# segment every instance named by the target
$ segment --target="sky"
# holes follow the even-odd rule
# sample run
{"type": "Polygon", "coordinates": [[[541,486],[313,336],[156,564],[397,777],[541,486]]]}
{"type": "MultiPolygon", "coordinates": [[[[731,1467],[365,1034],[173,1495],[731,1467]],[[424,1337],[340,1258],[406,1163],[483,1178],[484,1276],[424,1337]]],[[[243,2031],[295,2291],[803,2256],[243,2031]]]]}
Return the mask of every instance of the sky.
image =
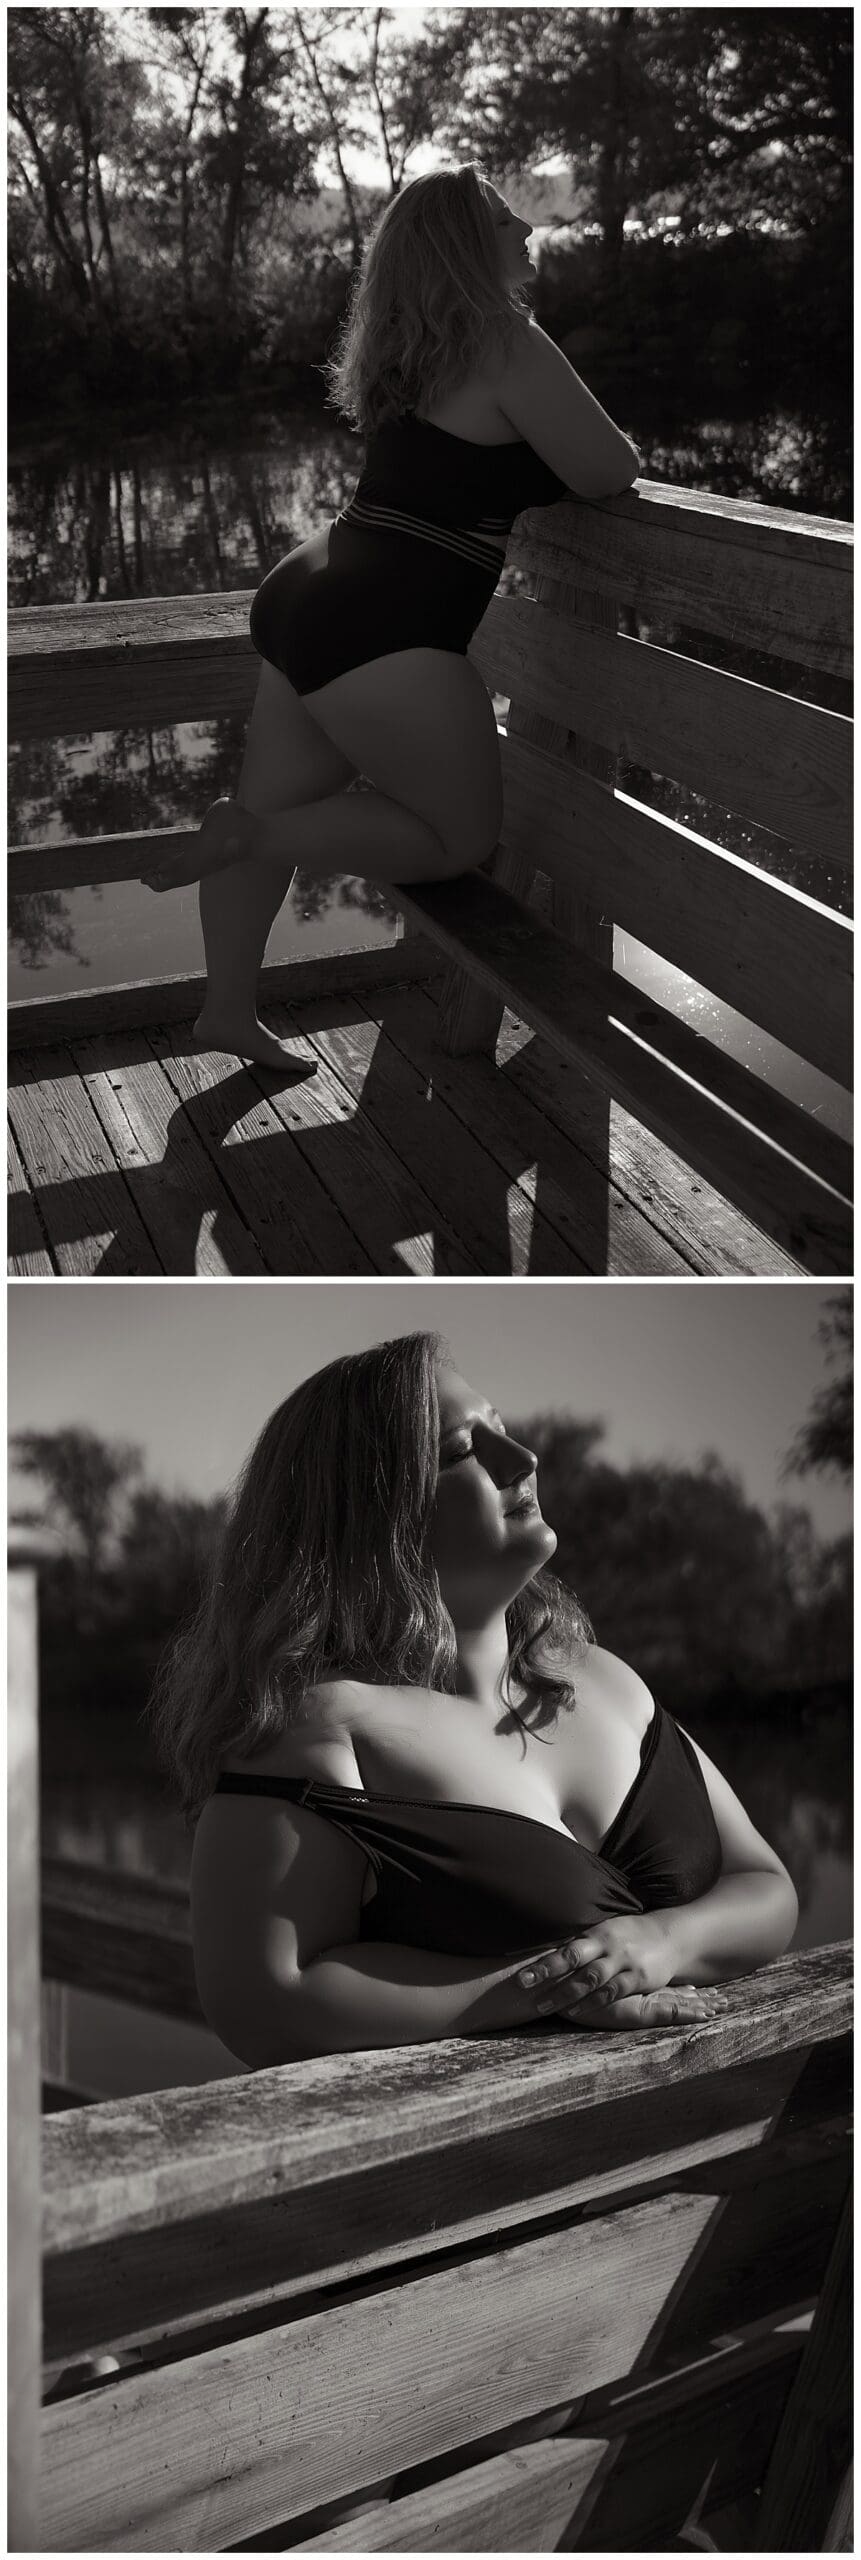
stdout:
{"type": "Polygon", "coordinates": [[[781,1461],[827,1372],[816,1326],[834,1287],[813,1283],[457,1282],[302,1282],[14,1283],[9,1284],[9,1428],[47,1430],[73,1423],[140,1444],[149,1476],[168,1488],[210,1497],[230,1483],[269,1414],[300,1380],[326,1361],[395,1334],[428,1327],[446,1335],[457,1367],[512,1423],[552,1409],[606,1424],[605,1454],[619,1466],[658,1458],[688,1463],[713,1450],[741,1476],[748,1497],[769,1510],[778,1500],[804,1504],[823,1538],[838,1536],[849,1524],[848,1489],[830,1476],[780,1479],[781,1461]]]}

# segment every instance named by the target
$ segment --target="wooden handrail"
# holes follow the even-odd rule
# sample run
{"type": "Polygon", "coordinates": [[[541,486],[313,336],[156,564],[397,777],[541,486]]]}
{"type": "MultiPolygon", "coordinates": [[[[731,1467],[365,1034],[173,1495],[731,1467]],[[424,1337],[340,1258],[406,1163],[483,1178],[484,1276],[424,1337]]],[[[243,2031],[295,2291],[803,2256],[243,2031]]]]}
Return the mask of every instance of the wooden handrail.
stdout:
{"type": "Polygon", "coordinates": [[[41,1887],[42,1972],[46,1981],[85,1989],[138,2006],[201,2023],[191,1955],[188,1890],[181,1886],[50,1857],[42,1862],[41,1887]]]}
{"type": "Polygon", "coordinates": [[[306,2187],[362,2178],[443,2146],[469,2144],[499,2128],[539,2127],[560,2113],[636,2098],[709,2074],[783,2055],[843,2035],[851,2024],[851,1950],[841,1942],[784,1958],[730,1985],[728,2011],[706,2026],[636,2036],[459,2038],[394,2050],[347,2054],[255,2072],[246,2078],[100,2105],[96,2133],[87,2110],[51,2120],[45,2161],[44,2244],[53,2254],[200,2216],[203,2198],[208,2213],[239,2211],[271,2196],[274,2186],[306,2187]]]}

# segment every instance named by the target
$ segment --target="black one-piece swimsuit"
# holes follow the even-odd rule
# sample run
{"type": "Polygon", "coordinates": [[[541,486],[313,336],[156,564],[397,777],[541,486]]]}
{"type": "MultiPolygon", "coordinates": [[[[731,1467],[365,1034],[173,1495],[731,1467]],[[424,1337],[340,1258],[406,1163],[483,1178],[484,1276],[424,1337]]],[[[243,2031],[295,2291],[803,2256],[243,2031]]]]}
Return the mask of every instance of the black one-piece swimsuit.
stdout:
{"type": "Polygon", "coordinates": [[[614,1915],[647,1911],[696,1899],[712,1887],[722,1868],[719,1836],[696,1753],[668,1713],[657,1703],[643,1742],[639,1771],[597,1853],[585,1849],[573,1836],[532,1818],[480,1805],[366,1793],[321,1781],[223,1773],[215,1792],[272,1795],[305,1806],[342,1829],[362,1849],[373,1871],[375,1891],[362,1907],[360,1937],[468,1956],[513,1956],[550,1944],[614,1915]]]}
{"type": "Polygon", "coordinates": [[[347,670],[388,654],[416,647],[435,647],[464,656],[505,566],[503,550],[495,548],[524,508],[555,503],[567,494],[566,486],[526,441],[478,445],[409,414],[385,421],[367,440],[365,464],[351,502],[333,521],[326,541],[316,534],[298,546],[266,575],[253,600],[249,629],[258,653],[288,677],[300,696],[314,691],[347,670]]]}

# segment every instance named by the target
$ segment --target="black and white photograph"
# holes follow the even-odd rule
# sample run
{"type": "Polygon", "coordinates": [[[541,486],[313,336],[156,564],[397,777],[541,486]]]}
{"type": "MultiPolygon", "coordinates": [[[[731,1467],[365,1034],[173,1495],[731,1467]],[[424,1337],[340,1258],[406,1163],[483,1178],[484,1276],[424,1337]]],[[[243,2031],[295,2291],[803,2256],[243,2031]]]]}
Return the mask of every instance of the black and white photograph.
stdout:
{"type": "Polygon", "coordinates": [[[848,2515],[847,2194],[851,1811],[851,1294],[846,1287],[421,1284],[385,1284],[45,1289],[35,1281],[10,1290],[12,2169],[12,2446],[23,2550],[838,2550],[852,2547],[848,2515]],[[37,2335],[39,2081],[41,2077],[43,2328],[37,2335]],[[42,2354],[41,2419],[28,2357],[42,2354]]]}
{"type": "Polygon", "coordinates": [[[8,2547],[12,2553],[851,2552],[852,1593],[852,11],[828,6],[43,6],[7,9],[8,1171],[8,2547]]]}
{"type": "Polygon", "coordinates": [[[20,1277],[837,1277],[850,1275],[850,11],[839,8],[21,7],[9,9],[11,1272],[20,1277]]]}

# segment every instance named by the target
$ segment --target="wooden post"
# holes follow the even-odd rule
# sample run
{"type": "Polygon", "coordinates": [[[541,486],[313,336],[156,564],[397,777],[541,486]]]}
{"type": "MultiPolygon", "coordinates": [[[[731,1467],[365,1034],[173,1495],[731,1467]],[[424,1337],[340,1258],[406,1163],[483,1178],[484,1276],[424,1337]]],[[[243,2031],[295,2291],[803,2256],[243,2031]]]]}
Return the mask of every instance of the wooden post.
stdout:
{"type": "MultiPolygon", "coordinates": [[[[449,1056],[478,1051],[493,1056],[504,1009],[498,998],[477,985],[463,971],[451,969],[441,992],[438,1017],[440,1043],[449,1056]]],[[[532,709],[522,709],[511,701],[507,734],[522,738],[560,757],[604,783],[614,783],[618,759],[616,751],[598,748],[532,709]]],[[[553,924],[591,957],[613,966],[613,925],[578,897],[575,878],[569,884],[553,883],[553,924]]],[[[564,650],[568,628],[574,619],[614,636],[618,619],[615,599],[603,594],[585,593],[548,574],[536,578],[535,599],[560,612],[560,647],[564,650]]],[[[503,840],[489,867],[492,880],[515,896],[526,899],[536,871],[542,870],[540,841],[526,855],[523,850],[510,851],[503,840]]]]}
{"type": "Polygon", "coordinates": [[[8,2319],[9,2548],[17,2552],[38,2550],[38,2472],[41,2354],[40,2255],[40,1967],[38,1849],[38,1712],[37,1579],[33,1567],[14,1563],[9,1582],[8,1795],[8,2108],[9,2142],[8,2319]]]}
{"type": "Polygon", "coordinates": [[[782,2552],[845,2548],[851,2433],[851,2193],[846,2198],[809,2337],[776,2438],[763,2491],[755,2541],[757,2551],[782,2552]]]}
{"type": "Polygon", "coordinates": [[[43,2079],[57,2086],[64,2086],[69,2080],[69,2007],[67,1986],[63,1983],[44,1979],[41,1984],[41,2069],[43,2079]]]}

